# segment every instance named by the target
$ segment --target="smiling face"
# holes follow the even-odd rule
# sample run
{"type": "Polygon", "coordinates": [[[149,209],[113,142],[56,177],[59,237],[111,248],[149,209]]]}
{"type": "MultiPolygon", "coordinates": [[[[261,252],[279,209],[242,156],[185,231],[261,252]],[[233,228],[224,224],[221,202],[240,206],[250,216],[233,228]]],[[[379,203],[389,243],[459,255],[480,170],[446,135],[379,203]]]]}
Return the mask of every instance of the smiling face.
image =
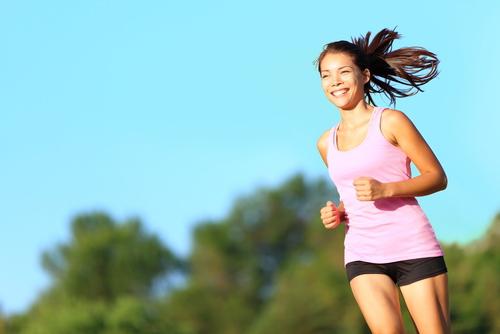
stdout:
{"type": "Polygon", "coordinates": [[[358,105],[360,101],[364,101],[364,84],[368,82],[370,78],[370,72],[366,68],[363,72],[355,65],[351,56],[345,53],[327,53],[321,61],[320,65],[321,71],[321,82],[323,90],[329,101],[341,109],[351,109],[358,105]]]}

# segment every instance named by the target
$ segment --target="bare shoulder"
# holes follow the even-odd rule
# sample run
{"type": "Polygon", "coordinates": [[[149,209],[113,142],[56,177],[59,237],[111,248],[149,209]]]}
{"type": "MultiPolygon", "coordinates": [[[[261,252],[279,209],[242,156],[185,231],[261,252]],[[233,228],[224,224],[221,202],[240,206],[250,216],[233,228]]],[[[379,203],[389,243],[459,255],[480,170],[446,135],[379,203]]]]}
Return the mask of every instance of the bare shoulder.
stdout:
{"type": "Polygon", "coordinates": [[[414,124],[406,114],[398,110],[388,109],[387,112],[383,112],[385,125],[384,123],[381,127],[386,128],[390,134],[396,141],[398,145],[397,146],[406,154],[415,165],[421,174],[428,172],[435,172],[442,176],[443,184],[446,185],[446,176],[442,167],[439,161],[426,141],[414,124]]]}
{"type": "Polygon", "coordinates": [[[394,109],[386,108],[382,114],[381,119],[381,125],[380,125],[382,133],[386,139],[394,145],[399,147],[397,137],[401,130],[407,129],[409,127],[414,127],[413,123],[405,113],[399,110],[394,109]]]}
{"type": "Polygon", "coordinates": [[[317,142],[318,149],[323,148],[321,149],[326,149],[327,147],[327,142],[330,130],[325,130],[318,139],[317,142]]]}
{"type": "Polygon", "coordinates": [[[386,108],[382,114],[382,119],[391,125],[396,125],[400,124],[404,122],[410,121],[409,117],[402,111],[394,109],[386,108]]]}
{"type": "Polygon", "coordinates": [[[327,167],[327,156],[328,140],[330,129],[325,131],[324,131],[318,139],[317,142],[317,147],[321,156],[321,157],[327,167]]]}

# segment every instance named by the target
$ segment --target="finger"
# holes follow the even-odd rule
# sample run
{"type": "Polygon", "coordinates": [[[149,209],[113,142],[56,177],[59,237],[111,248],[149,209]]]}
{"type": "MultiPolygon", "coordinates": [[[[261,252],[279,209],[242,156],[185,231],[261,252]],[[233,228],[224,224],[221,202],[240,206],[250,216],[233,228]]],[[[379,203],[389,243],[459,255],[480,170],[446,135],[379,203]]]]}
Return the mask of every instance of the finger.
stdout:
{"type": "Polygon", "coordinates": [[[321,214],[324,214],[332,210],[331,207],[327,206],[325,207],[323,207],[320,211],[321,214]]]}
{"type": "Polygon", "coordinates": [[[327,214],[321,216],[321,220],[323,221],[327,219],[329,219],[333,217],[333,215],[325,215],[327,214]]]}
{"type": "Polygon", "coordinates": [[[368,183],[369,178],[365,177],[362,177],[358,178],[353,181],[353,185],[362,185],[368,183]]]}
{"type": "Polygon", "coordinates": [[[360,189],[358,190],[357,191],[357,196],[369,196],[371,195],[371,191],[366,189],[360,189]]]}
{"type": "Polygon", "coordinates": [[[336,222],[332,223],[324,226],[328,229],[332,229],[338,226],[339,224],[336,222]]]}
{"type": "Polygon", "coordinates": [[[323,220],[323,225],[325,225],[325,226],[329,224],[331,224],[335,222],[335,218],[328,218],[323,220]]]}
{"type": "Polygon", "coordinates": [[[366,198],[367,197],[371,198],[373,194],[371,190],[363,190],[365,191],[361,191],[360,194],[362,196],[366,198]]]}
{"type": "Polygon", "coordinates": [[[323,208],[320,212],[321,215],[324,215],[328,213],[333,211],[330,207],[327,207],[323,208]]]}
{"type": "Polygon", "coordinates": [[[354,187],[358,190],[365,190],[370,188],[369,184],[364,182],[361,182],[359,183],[354,187]]]}
{"type": "Polygon", "coordinates": [[[331,228],[335,227],[335,223],[331,223],[329,224],[325,224],[324,227],[327,228],[331,228]]]}
{"type": "Polygon", "coordinates": [[[328,214],[330,216],[336,215],[334,214],[339,211],[337,207],[333,208],[328,209],[330,210],[325,211],[325,214],[328,214]]]}
{"type": "Polygon", "coordinates": [[[335,217],[328,217],[323,219],[323,224],[327,224],[331,223],[335,221],[335,217]]]}
{"type": "Polygon", "coordinates": [[[364,182],[359,182],[356,184],[354,184],[354,188],[357,190],[365,189],[366,185],[364,182]]]}

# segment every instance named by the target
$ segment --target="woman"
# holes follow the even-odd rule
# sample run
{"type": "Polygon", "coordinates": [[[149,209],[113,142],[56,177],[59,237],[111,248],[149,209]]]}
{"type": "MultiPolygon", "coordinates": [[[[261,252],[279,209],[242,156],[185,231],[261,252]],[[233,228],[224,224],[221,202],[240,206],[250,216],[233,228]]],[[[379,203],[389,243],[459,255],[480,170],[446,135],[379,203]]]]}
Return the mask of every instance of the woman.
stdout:
{"type": "Polygon", "coordinates": [[[403,48],[392,51],[392,42],[401,36],[395,31],[383,29],[370,42],[370,31],[363,37],[349,41],[339,41],[327,44],[317,60],[323,90],[328,100],[336,106],[340,113],[340,123],[325,132],[318,140],[317,146],[340,196],[338,209],[330,200],[320,211],[322,222],[327,229],[333,229],[345,221],[344,261],[346,272],[353,294],[372,333],[405,333],[399,302],[398,285],[418,333],[450,333],[450,322],[447,271],[443,251],[427,218],[415,197],[431,194],[446,188],[447,180],[445,172],[429,146],[410,120],[402,111],[375,106],[371,93],[384,93],[394,105],[396,97],[406,97],[421,91],[420,86],[436,77],[438,60],[434,54],[422,48],[403,48]],[[410,161],[416,165],[421,175],[411,178],[410,161]]]}

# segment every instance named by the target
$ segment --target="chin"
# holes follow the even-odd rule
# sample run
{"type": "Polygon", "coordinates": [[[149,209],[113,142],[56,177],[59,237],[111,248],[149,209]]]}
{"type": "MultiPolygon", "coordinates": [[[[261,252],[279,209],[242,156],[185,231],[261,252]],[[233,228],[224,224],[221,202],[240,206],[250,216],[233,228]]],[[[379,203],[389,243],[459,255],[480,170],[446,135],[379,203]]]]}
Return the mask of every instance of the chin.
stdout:
{"type": "Polygon", "coordinates": [[[334,104],[337,108],[342,109],[348,110],[349,109],[353,109],[355,106],[356,105],[351,102],[353,101],[349,101],[341,102],[338,101],[334,102],[334,104]]]}
{"type": "Polygon", "coordinates": [[[337,108],[345,110],[350,110],[356,108],[363,99],[354,98],[350,98],[342,101],[332,101],[337,108]]]}

